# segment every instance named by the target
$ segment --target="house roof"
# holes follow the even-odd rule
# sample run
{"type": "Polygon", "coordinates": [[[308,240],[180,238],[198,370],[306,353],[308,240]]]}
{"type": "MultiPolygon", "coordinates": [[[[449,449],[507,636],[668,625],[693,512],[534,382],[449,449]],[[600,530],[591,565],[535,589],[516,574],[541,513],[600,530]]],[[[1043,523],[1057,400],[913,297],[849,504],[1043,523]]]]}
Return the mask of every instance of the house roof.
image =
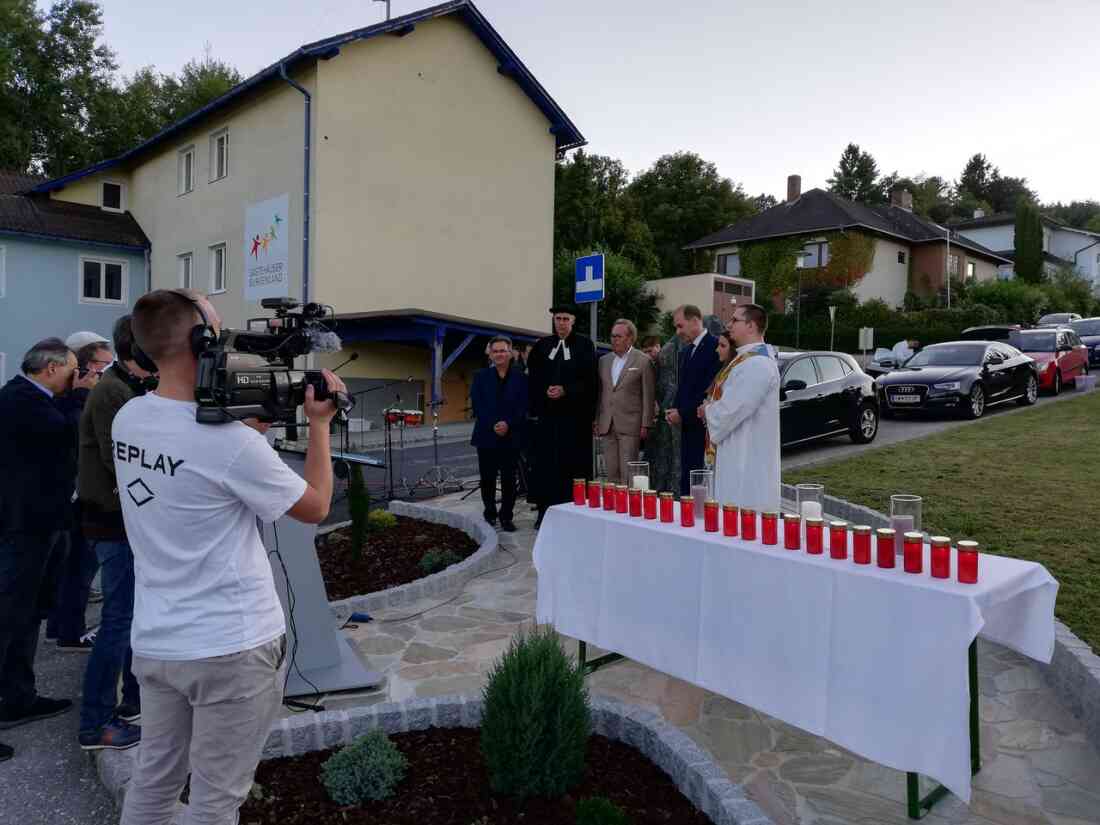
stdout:
{"type": "Polygon", "coordinates": [[[239,84],[221,96],[143,142],[118,156],[62,177],[39,184],[33,191],[46,192],[57,190],[74,181],[129,161],[151,150],[210,115],[228,106],[266,82],[280,77],[284,69],[289,72],[298,66],[336,57],[344,45],[386,34],[404,35],[412,32],[418,23],[453,14],[466,24],[498,61],[498,72],[514,80],[551,123],[549,130],[555,137],[558,151],[563,151],[585,145],[586,140],[569,118],[470,0],[452,0],[444,3],[383,22],[304,45],[239,84]]]}
{"type": "MultiPolygon", "coordinates": [[[[747,241],[858,228],[916,243],[946,241],[947,229],[908,210],[888,204],[870,205],[852,201],[821,189],[810,189],[793,202],[785,202],[688,244],[685,249],[697,249],[747,241]]],[[[950,242],[999,263],[1007,262],[1001,255],[969,239],[957,236],[952,232],[950,242]]]]}
{"type": "Polygon", "coordinates": [[[47,239],[67,240],[141,250],[149,248],[149,241],[136,221],[130,214],[105,211],[97,207],[50,199],[44,196],[0,194],[0,233],[12,233],[47,239]]]}
{"type": "MultiPolygon", "coordinates": [[[[952,230],[962,230],[1015,224],[1015,213],[1002,212],[977,218],[950,222],[949,224],[952,230]]],[[[1047,215],[1040,215],[1040,220],[1049,227],[1093,237],[1100,237],[1100,233],[1093,232],[1089,230],[1073,226],[1047,215]]]]}
{"type": "Polygon", "coordinates": [[[0,195],[17,194],[28,190],[41,183],[46,181],[45,177],[12,170],[0,169],[0,195]]]}

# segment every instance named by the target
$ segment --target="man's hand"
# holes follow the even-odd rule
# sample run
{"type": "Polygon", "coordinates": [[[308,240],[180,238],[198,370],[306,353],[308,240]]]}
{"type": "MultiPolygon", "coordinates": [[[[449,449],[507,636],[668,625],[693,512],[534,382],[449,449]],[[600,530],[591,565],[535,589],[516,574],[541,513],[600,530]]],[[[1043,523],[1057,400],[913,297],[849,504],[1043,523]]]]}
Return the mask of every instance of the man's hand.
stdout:
{"type": "Polygon", "coordinates": [[[73,389],[86,389],[90,390],[95,387],[99,380],[100,374],[93,370],[88,370],[82,378],[79,371],[73,374],[73,389]]]}
{"type": "Polygon", "coordinates": [[[498,421],[493,428],[497,436],[502,437],[506,436],[510,430],[506,421],[498,421]]]}
{"type": "Polygon", "coordinates": [[[642,426],[640,430],[640,440],[646,440],[648,436],[648,427],[642,426]]]}
{"type": "Polygon", "coordinates": [[[550,399],[555,400],[562,399],[565,395],[565,390],[563,386],[559,385],[550,385],[547,390],[547,395],[550,399]]]}
{"type": "MultiPolygon", "coordinates": [[[[314,387],[311,385],[306,387],[305,400],[303,407],[305,415],[311,426],[326,425],[334,418],[337,411],[334,399],[319,401],[315,400],[314,387]]],[[[338,392],[346,392],[346,387],[343,381],[330,370],[322,370],[330,396],[338,392]]]]}
{"type": "Polygon", "coordinates": [[[666,421],[672,425],[680,425],[682,422],[678,409],[673,408],[666,411],[666,421]]]}
{"type": "Polygon", "coordinates": [[[705,411],[706,403],[699,405],[697,409],[697,417],[701,420],[705,420],[705,411]]]}
{"type": "Polygon", "coordinates": [[[271,422],[261,422],[257,417],[252,417],[243,420],[243,423],[247,426],[252,428],[262,435],[267,433],[271,426],[271,422]]]}

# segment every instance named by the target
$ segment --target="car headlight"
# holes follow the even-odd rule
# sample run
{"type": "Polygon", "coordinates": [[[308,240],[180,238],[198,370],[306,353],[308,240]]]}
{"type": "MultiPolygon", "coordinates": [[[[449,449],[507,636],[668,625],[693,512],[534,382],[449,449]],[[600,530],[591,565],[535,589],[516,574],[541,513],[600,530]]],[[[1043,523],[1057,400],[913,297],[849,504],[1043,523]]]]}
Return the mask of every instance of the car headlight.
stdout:
{"type": "Polygon", "coordinates": [[[934,384],[933,388],[938,390],[949,391],[956,391],[960,390],[961,384],[957,381],[953,382],[947,382],[934,384]]]}

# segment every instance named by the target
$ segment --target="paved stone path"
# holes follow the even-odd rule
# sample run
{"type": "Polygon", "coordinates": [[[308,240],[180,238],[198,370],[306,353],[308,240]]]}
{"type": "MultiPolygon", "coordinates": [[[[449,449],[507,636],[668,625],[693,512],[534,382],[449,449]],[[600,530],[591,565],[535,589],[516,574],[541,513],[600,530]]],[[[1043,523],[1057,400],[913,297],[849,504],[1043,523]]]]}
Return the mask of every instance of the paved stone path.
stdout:
{"type": "MultiPolygon", "coordinates": [[[[623,662],[592,675],[590,688],[657,711],[714,754],[721,765],[778,824],[835,825],[839,823],[906,823],[904,774],[871,763],[839,747],[737,703],[632,662],[623,662]]],[[[933,825],[1019,825],[1100,823],[1100,757],[1084,736],[1082,724],[1061,706],[1052,690],[1046,687],[1033,663],[1004,648],[979,641],[983,768],[976,778],[970,807],[951,796],[939,804],[925,821],[933,825]]],[[[470,582],[450,603],[416,616],[443,599],[376,613],[374,622],[349,631],[373,669],[383,671],[389,679],[383,689],[370,693],[326,697],[327,708],[451,693],[479,694],[489,670],[518,627],[533,620],[538,579],[531,560],[534,541],[533,520],[525,510],[517,520],[520,532],[502,535],[502,544],[516,557],[509,567],[470,582]]],[[[463,502],[450,495],[432,504],[476,513],[481,505],[473,498],[463,502]]]]}

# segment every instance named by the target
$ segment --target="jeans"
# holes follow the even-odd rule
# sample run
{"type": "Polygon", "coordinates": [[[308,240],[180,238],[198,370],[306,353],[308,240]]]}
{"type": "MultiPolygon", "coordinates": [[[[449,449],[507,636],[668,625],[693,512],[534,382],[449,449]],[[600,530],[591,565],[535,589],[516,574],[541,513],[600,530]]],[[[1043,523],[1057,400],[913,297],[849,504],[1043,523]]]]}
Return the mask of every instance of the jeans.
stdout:
{"type": "Polygon", "coordinates": [[[516,473],[519,451],[510,447],[500,448],[477,448],[480,478],[480,486],[484,510],[484,517],[489,521],[496,520],[498,513],[496,503],[496,479],[500,474],[502,495],[499,513],[502,522],[512,522],[516,492],[516,473]]]}
{"type": "Polygon", "coordinates": [[[56,601],[47,621],[47,636],[69,642],[76,642],[86,631],[85,617],[91,585],[99,565],[95,550],[84,538],[81,529],[78,525],[69,531],[69,548],[65,563],[60,567],[56,601]]]}
{"type": "Polygon", "coordinates": [[[88,661],[84,677],[80,724],[80,732],[96,731],[111,721],[116,711],[119,675],[122,674],[122,701],[129,704],[139,704],[139,688],[132,671],[132,655],[130,639],[135,587],[133,554],[127,542],[99,541],[93,542],[101,569],[103,600],[100,628],[88,661]]]}

